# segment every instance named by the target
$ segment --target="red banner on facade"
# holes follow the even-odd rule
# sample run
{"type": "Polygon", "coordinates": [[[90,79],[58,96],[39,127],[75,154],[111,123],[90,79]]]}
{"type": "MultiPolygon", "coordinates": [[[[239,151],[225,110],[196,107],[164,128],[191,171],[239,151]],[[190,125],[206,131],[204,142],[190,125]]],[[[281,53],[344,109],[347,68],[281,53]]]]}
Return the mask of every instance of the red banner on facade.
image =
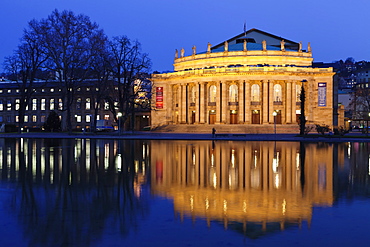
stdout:
{"type": "Polygon", "coordinates": [[[163,109],[163,87],[156,87],[156,108],[159,109],[163,109]]]}

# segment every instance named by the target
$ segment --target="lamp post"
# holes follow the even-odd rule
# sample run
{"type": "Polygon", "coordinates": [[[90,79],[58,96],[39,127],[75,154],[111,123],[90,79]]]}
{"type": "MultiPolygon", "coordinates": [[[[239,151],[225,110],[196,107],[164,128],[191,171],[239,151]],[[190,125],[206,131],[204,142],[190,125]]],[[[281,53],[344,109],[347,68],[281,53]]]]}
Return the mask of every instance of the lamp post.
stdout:
{"type": "Polygon", "coordinates": [[[273,112],[274,120],[274,133],[276,136],[276,120],[277,112],[275,111],[273,112]]]}
{"type": "Polygon", "coordinates": [[[122,113],[120,112],[117,113],[118,121],[118,130],[120,136],[121,134],[121,121],[122,113]]]}

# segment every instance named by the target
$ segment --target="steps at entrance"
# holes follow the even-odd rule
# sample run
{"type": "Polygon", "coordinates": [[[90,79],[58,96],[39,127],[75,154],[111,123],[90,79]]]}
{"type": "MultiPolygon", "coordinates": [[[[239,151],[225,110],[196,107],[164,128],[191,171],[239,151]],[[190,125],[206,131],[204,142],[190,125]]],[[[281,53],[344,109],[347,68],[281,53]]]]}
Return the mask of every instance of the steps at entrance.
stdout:
{"type": "MultiPolygon", "coordinates": [[[[217,134],[222,133],[234,133],[255,134],[274,133],[274,124],[268,125],[248,125],[226,124],[203,125],[185,124],[180,124],[178,125],[167,125],[159,126],[151,131],[167,133],[169,132],[178,133],[212,133],[212,128],[215,128],[217,134]]],[[[276,133],[282,133],[299,134],[299,125],[276,125],[276,133]]]]}

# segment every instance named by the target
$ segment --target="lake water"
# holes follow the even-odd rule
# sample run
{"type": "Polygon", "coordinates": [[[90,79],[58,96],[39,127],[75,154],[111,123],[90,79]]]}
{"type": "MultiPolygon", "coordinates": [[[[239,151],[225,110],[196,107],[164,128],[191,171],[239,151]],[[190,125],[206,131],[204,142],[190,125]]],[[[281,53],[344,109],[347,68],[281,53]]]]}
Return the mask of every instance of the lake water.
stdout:
{"type": "Polygon", "coordinates": [[[370,212],[370,144],[357,142],[337,143],[261,142],[227,141],[153,141],[78,139],[10,139],[0,139],[0,234],[2,246],[274,246],[370,246],[370,212]]]}

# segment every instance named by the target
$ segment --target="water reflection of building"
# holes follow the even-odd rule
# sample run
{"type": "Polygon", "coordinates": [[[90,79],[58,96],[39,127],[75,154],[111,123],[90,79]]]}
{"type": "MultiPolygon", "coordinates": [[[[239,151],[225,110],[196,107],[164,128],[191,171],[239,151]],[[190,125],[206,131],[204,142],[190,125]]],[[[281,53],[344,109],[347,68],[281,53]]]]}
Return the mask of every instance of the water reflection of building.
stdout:
{"type": "Polygon", "coordinates": [[[32,246],[90,246],[91,241],[100,237],[106,231],[119,232],[126,236],[135,224],[137,216],[145,215],[147,207],[147,201],[141,194],[147,178],[149,151],[148,144],[142,141],[138,142],[129,141],[86,139],[13,139],[0,139],[0,185],[12,188],[11,210],[18,218],[23,229],[24,235],[32,246]]]}
{"type": "Polygon", "coordinates": [[[245,231],[247,223],[259,223],[264,231],[270,223],[278,222],[282,230],[286,224],[295,224],[299,225],[304,221],[310,223],[312,215],[312,206],[330,206],[333,202],[333,146],[324,144],[318,149],[316,144],[304,144],[305,157],[301,157],[300,144],[291,142],[287,143],[277,142],[205,142],[193,144],[189,142],[152,142],[151,160],[152,166],[152,192],[173,199],[176,212],[182,216],[197,218],[203,218],[209,221],[217,221],[224,222],[225,229],[231,221],[243,223],[245,231]]]}

